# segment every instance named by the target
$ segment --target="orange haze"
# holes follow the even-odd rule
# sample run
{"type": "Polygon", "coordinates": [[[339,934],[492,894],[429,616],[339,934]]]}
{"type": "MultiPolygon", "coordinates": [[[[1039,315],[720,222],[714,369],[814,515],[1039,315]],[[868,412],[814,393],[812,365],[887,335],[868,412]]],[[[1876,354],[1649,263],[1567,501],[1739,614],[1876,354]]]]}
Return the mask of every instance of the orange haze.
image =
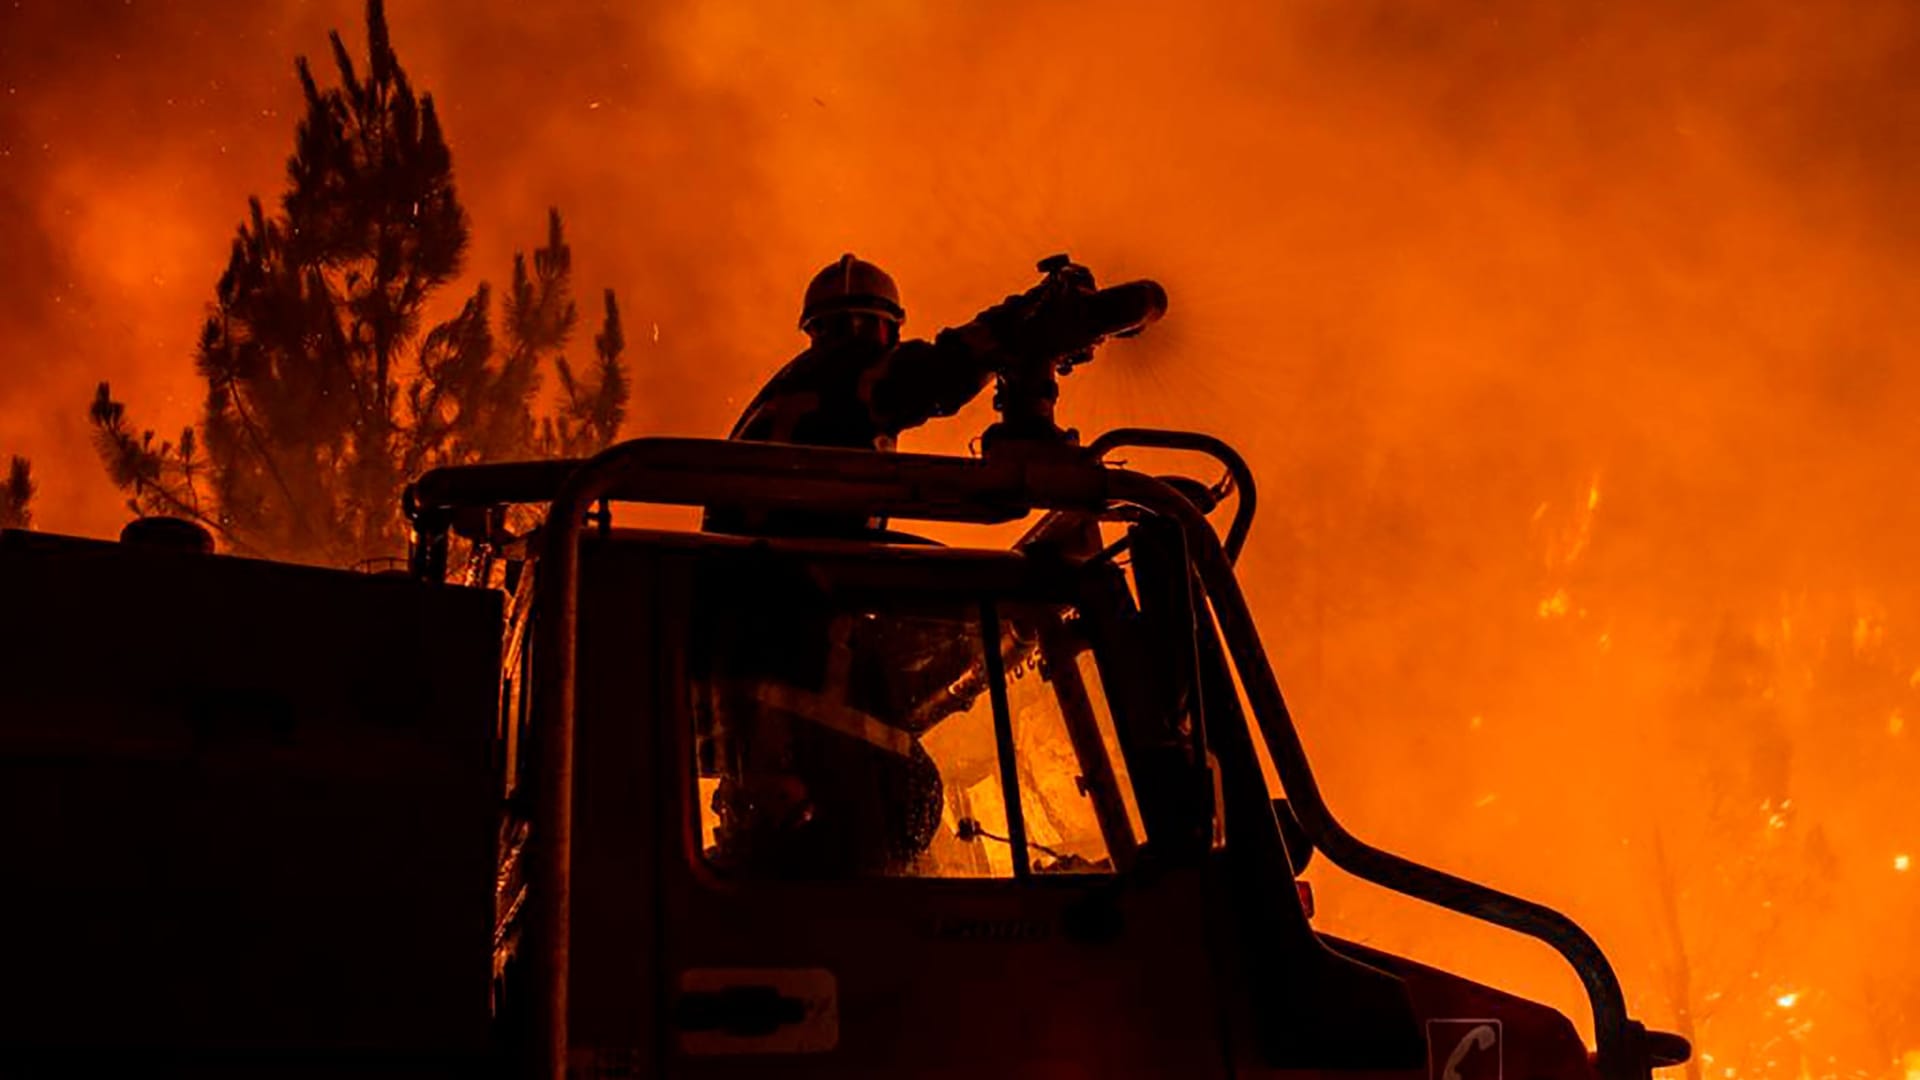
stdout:
{"type": "MultiPolygon", "coordinates": [[[[1920,10],[1897,0],[1840,4],[1346,0],[1191,5],[872,2],[861,5],[396,3],[393,39],[416,84],[437,96],[476,233],[469,274],[502,280],[511,250],[538,242],[549,203],[567,214],[579,290],[619,289],[638,383],[629,432],[722,433],[758,380],[797,347],[794,304],[808,274],[846,249],[886,264],[906,290],[910,332],[928,333],[1031,281],[1034,258],[1065,249],[1109,279],[1157,276],[1174,298],[1167,322],[1069,380],[1063,413],[1084,430],[1124,424],[1197,427],[1229,437],[1256,462],[1266,495],[1245,574],[1335,808],[1366,838],[1563,907],[1608,946],[1643,1019],[1695,1028],[1704,1077],[1900,1076],[1920,1052],[1920,750],[1920,374],[1906,337],[1920,308],[1920,10]]],[[[197,410],[191,339],[249,192],[277,196],[299,102],[291,57],[306,51],[328,75],[324,30],[339,25],[360,49],[358,0],[285,4],[14,1],[0,19],[0,449],[35,459],[42,528],[110,535],[124,516],[88,448],[84,412],[93,382],[110,378],[143,422],[175,433],[197,410]]],[[[1322,923],[1585,1013],[1575,982],[1542,950],[1385,897],[1319,870],[1322,923]]],[[[986,420],[978,408],[907,445],[958,451],[986,420]]]]}

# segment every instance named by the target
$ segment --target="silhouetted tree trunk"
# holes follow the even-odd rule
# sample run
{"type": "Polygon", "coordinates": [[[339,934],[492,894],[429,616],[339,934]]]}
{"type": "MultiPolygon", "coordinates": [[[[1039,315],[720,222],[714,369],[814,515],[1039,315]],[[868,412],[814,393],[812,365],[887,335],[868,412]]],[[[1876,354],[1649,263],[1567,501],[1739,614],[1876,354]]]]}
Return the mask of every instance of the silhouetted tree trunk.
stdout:
{"type": "Polygon", "coordinates": [[[36,490],[31,474],[31,468],[28,460],[18,456],[12,456],[4,484],[0,484],[0,528],[26,529],[31,527],[32,517],[31,502],[36,490]]]}
{"type": "MultiPolygon", "coordinates": [[[[369,0],[368,53],[364,77],[336,32],[330,38],[340,86],[321,89],[303,57],[296,63],[306,102],[278,214],[252,199],[200,336],[196,364],[208,390],[199,430],[156,445],[150,431],[139,435],[104,383],[91,409],[98,445],[111,477],[137,512],[177,514],[202,519],[235,546],[278,557],[345,564],[399,553],[404,540],[398,493],[407,480],[436,465],[532,456],[543,448],[535,408],[543,363],[558,363],[577,316],[571,300],[571,258],[557,210],[550,212],[546,245],[535,249],[532,274],[518,254],[504,310],[503,347],[495,348],[488,286],[482,282],[451,319],[423,330],[428,299],[460,273],[470,233],[431,95],[416,95],[391,46],[381,2],[369,0]]],[[[624,413],[628,382],[623,374],[593,385],[619,397],[613,415],[624,413]]],[[[612,439],[612,429],[592,428],[590,438],[612,439]]]]}

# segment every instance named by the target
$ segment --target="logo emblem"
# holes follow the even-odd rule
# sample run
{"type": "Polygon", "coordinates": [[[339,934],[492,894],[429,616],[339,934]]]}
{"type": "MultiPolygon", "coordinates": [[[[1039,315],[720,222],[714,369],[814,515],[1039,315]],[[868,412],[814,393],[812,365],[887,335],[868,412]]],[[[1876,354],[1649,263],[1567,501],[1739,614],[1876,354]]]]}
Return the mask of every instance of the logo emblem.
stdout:
{"type": "Polygon", "coordinates": [[[1430,1019],[1427,1023],[1429,1050],[1429,1080],[1503,1080],[1502,1023],[1497,1019],[1430,1019]]]}

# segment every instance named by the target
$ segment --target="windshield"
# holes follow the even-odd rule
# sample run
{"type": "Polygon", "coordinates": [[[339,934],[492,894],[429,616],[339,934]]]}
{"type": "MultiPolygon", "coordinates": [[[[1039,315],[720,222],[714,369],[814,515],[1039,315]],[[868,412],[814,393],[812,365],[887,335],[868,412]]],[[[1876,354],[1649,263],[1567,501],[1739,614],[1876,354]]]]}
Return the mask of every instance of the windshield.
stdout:
{"type": "Polygon", "coordinates": [[[829,598],[802,590],[748,590],[750,603],[699,603],[689,666],[704,858],[723,872],[775,877],[991,877],[1108,872],[1143,839],[1127,776],[1091,655],[1069,630],[1074,612],[1060,605],[962,602],[917,604],[894,597],[829,598]],[[1005,716],[995,712],[994,678],[1005,690],[1005,716]],[[985,648],[991,628],[1000,663],[990,664],[985,648]]]}

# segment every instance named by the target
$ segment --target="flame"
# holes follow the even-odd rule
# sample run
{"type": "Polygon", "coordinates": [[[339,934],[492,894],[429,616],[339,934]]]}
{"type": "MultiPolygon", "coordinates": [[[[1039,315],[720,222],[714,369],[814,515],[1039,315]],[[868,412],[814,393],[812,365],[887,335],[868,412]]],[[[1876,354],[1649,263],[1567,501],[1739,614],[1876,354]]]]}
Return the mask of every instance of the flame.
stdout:
{"type": "Polygon", "coordinates": [[[1856,653],[1863,653],[1880,645],[1884,638],[1884,627],[1868,616],[1862,615],[1856,619],[1852,636],[1853,648],[1856,653]]]}

